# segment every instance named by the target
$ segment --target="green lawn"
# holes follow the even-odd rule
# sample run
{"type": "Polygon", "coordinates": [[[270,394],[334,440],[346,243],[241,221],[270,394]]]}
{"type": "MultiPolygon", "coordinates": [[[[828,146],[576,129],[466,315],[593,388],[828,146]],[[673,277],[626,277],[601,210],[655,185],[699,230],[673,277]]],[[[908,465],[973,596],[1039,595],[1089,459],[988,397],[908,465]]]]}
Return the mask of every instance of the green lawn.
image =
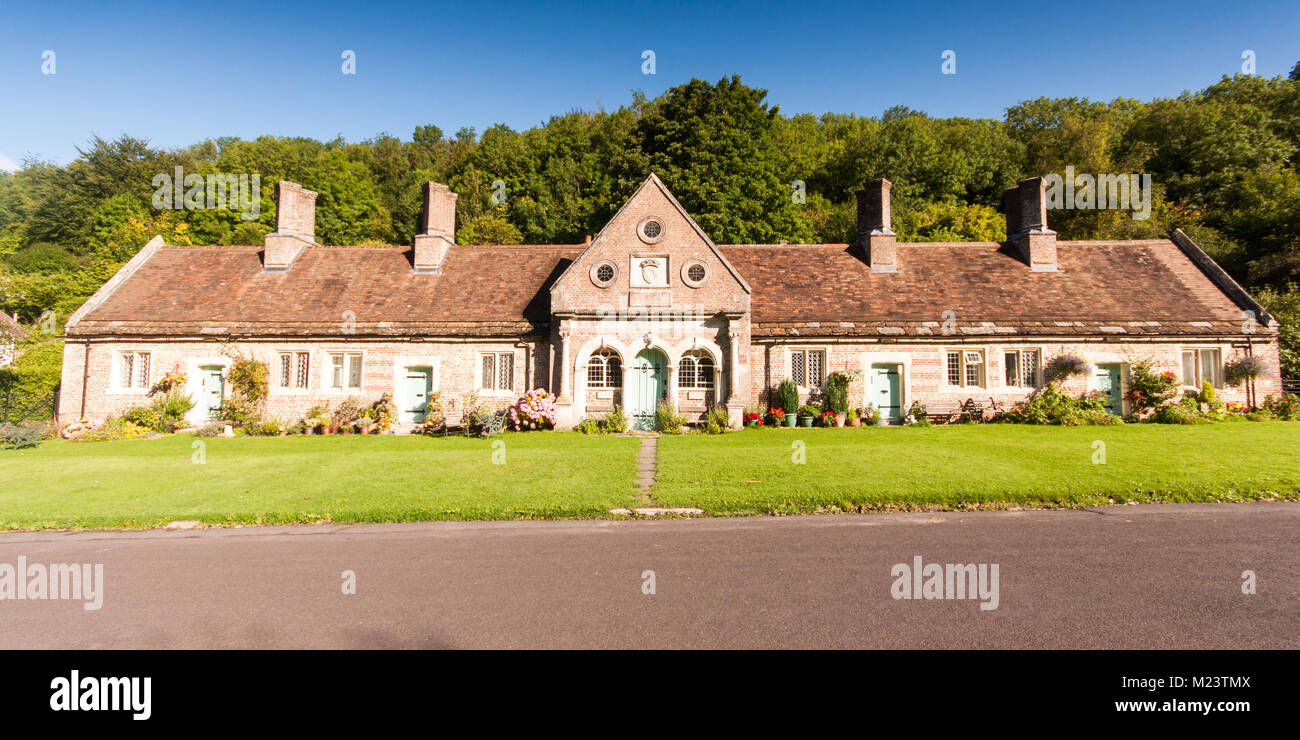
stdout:
{"type": "MultiPolygon", "coordinates": [[[[553,432],[506,435],[504,465],[492,464],[493,446],[486,440],[400,436],[358,436],[204,439],[204,463],[192,463],[194,436],[95,443],[46,442],[38,449],[0,452],[0,529],[155,527],[174,520],[199,520],[210,524],[608,517],[610,508],[637,506],[632,496],[637,439],[553,432]]],[[[696,506],[717,515],[855,510],[1029,506],[1080,506],[1128,501],[1235,501],[1266,498],[1300,499],[1300,423],[1244,422],[1199,426],[1138,425],[1070,428],[999,425],[888,429],[777,429],[660,438],[658,481],[651,495],[658,506],[696,506]],[[1105,442],[1105,464],[1093,464],[1095,441],[1105,442]],[[802,442],[806,463],[793,464],[794,442],[802,442]]]]}
{"type": "Polygon", "coordinates": [[[1007,424],[922,428],[799,429],[751,429],[715,437],[666,437],[659,441],[659,478],[654,491],[654,500],[664,506],[698,506],[709,514],[767,514],[771,512],[842,511],[1023,506],[1085,506],[1132,501],[1244,501],[1248,499],[1300,497],[1300,424],[1243,422],[1195,426],[1133,424],[1114,427],[1029,427],[1007,424]],[[1105,464],[1093,464],[1094,442],[1105,442],[1105,464]],[[802,442],[806,463],[795,464],[796,442],[802,442]]]}
{"type": "Polygon", "coordinates": [[[1280,422],[1237,422],[1198,426],[1141,424],[1106,427],[1039,427],[995,424],[922,428],[762,429],[711,437],[664,437],[659,442],[660,465],[654,500],[665,506],[698,506],[710,514],[790,513],[815,511],[1028,506],[1082,506],[1130,501],[1233,501],[1300,497],[1300,424],[1280,422]],[[1105,442],[1105,464],[1093,464],[1095,441],[1105,442]],[[805,464],[793,464],[795,441],[804,443],[805,464]]]}
{"type": "Polygon", "coordinates": [[[629,438],[592,438],[576,433],[506,434],[504,464],[493,464],[491,443],[477,439],[404,436],[359,436],[205,439],[184,435],[157,439],[108,442],[46,441],[37,449],[0,452],[0,529],[154,527],[175,520],[199,520],[210,523],[370,522],[451,519],[563,518],[609,516],[608,509],[631,505],[637,440],[629,438]],[[203,465],[192,462],[194,441],[205,443],[203,465]]]}

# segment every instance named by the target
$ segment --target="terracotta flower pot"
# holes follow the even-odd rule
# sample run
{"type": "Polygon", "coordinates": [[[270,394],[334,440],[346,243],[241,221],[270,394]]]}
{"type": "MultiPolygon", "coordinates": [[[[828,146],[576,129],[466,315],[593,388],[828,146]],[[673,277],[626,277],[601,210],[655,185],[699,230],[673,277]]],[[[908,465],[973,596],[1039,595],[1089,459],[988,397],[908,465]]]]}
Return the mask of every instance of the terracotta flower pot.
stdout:
{"type": "Polygon", "coordinates": [[[860,417],[855,417],[847,420],[847,425],[850,427],[856,428],[861,426],[862,421],[860,417]]]}

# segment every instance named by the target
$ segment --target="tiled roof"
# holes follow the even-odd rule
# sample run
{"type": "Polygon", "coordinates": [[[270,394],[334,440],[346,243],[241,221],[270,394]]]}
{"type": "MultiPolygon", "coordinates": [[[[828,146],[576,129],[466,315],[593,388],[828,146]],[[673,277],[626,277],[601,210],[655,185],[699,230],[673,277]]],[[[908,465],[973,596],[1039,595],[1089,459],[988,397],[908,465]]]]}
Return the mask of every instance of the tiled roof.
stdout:
{"type": "Polygon", "coordinates": [[[27,336],[27,332],[13,318],[0,310],[0,337],[11,339],[21,339],[27,336]]]}
{"type": "Polygon", "coordinates": [[[258,246],[163,246],[100,305],[69,329],[69,334],[186,334],[335,335],[349,318],[357,335],[502,335],[533,331],[549,322],[549,286],[584,245],[451,247],[441,275],[413,275],[407,246],[307,247],[287,273],[263,272],[258,246]]]}
{"type": "Polygon", "coordinates": [[[1105,334],[1124,335],[1241,333],[1242,311],[1169,240],[1058,242],[1059,272],[1032,273],[1014,248],[997,243],[898,243],[897,273],[872,273],[858,248],[841,245],[719,245],[726,257],[753,286],[752,309],[753,335],[940,335],[944,320],[951,317],[956,336],[1011,334],[1105,334]]]}
{"type": "MultiPolygon", "coordinates": [[[[721,252],[752,287],[753,336],[943,336],[945,318],[953,336],[972,337],[1009,334],[1142,336],[1171,334],[1214,335],[1242,333],[1242,311],[1170,239],[1132,241],[1058,242],[1059,273],[1032,273],[1014,248],[996,243],[899,243],[896,274],[871,273],[858,248],[842,245],[720,245],[721,252]]],[[[514,335],[536,331],[550,322],[549,288],[585,245],[452,246],[440,275],[416,275],[410,270],[410,246],[308,247],[286,273],[264,273],[258,246],[162,246],[103,301],[68,329],[70,335],[122,334],[247,335],[336,335],[349,317],[360,336],[514,335]]]]}

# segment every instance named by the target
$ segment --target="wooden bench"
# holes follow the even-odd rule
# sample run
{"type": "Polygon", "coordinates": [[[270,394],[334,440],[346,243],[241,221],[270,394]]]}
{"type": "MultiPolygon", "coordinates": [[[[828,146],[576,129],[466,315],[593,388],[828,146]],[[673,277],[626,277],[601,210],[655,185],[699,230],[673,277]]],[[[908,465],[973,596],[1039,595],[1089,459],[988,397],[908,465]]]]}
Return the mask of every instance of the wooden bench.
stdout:
{"type": "Polygon", "coordinates": [[[991,398],[986,401],[980,401],[973,398],[968,398],[963,401],[951,400],[934,401],[926,405],[926,416],[932,423],[941,424],[976,422],[982,422],[1001,412],[1001,405],[991,398]]]}
{"type": "Polygon", "coordinates": [[[0,428],[0,440],[3,444],[2,449],[15,450],[26,448],[39,448],[39,434],[36,428],[7,424],[0,428]]]}

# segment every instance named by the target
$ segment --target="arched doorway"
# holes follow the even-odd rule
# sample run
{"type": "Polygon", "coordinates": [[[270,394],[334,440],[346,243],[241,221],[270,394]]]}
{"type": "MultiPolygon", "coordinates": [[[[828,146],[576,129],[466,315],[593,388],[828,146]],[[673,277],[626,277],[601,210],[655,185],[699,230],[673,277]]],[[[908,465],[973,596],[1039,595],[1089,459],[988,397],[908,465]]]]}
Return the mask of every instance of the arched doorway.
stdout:
{"type": "Polygon", "coordinates": [[[667,398],[667,358],[661,351],[647,348],[636,354],[632,369],[632,389],[624,389],[628,397],[627,405],[633,428],[639,430],[651,431],[655,429],[655,413],[659,400],[667,398]]]}

